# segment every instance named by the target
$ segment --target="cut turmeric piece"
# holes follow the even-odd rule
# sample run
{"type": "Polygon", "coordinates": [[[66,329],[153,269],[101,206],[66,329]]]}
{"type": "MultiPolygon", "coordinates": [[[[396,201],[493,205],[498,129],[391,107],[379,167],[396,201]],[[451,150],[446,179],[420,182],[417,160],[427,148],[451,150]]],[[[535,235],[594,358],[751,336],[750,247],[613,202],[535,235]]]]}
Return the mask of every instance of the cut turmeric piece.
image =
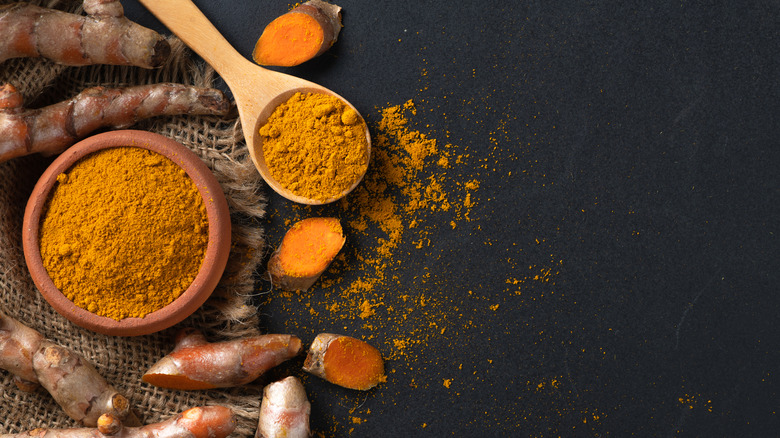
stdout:
{"type": "Polygon", "coordinates": [[[255,46],[253,53],[253,60],[260,65],[271,66],[289,67],[298,65],[322,54],[335,43],[342,27],[341,18],[341,7],[319,0],[311,0],[300,5],[288,12],[280,16],[267,25],[255,46]]]}
{"type": "Polygon", "coordinates": [[[294,224],[286,233],[279,248],[271,257],[268,263],[268,270],[273,284],[285,290],[306,290],[313,285],[329,265],[344,245],[346,239],[338,219],[330,217],[316,217],[302,220],[294,224]]]}
{"type": "Polygon", "coordinates": [[[384,362],[378,349],[363,341],[349,336],[326,333],[320,333],[312,343],[303,366],[303,370],[342,387],[359,390],[368,390],[385,381],[384,362]]]}

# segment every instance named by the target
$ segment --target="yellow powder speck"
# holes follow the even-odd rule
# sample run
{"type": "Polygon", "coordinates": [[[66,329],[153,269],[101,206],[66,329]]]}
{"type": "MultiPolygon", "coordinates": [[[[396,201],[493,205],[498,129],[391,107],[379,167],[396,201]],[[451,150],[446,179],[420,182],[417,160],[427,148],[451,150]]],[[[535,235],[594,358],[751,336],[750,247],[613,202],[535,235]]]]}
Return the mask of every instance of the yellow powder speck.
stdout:
{"type": "Polygon", "coordinates": [[[367,300],[365,300],[361,303],[360,308],[361,312],[359,316],[360,316],[361,319],[365,319],[371,316],[372,316],[376,313],[373,308],[374,306],[367,300]]]}
{"type": "Polygon", "coordinates": [[[393,343],[396,349],[400,351],[404,350],[408,345],[409,341],[404,339],[395,339],[394,338],[393,343]]]}
{"type": "Polygon", "coordinates": [[[496,305],[491,305],[490,308],[491,310],[495,311],[499,308],[499,304],[494,304],[496,305]]]}
{"type": "Polygon", "coordinates": [[[452,379],[444,379],[443,382],[443,386],[450,388],[451,382],[452,384],[452,379]]]}
{"type": "Polygon", "coordinates": [[[475,190],[479,188],[479,181],[475,180],[470,180],[472,181],[467,182],[465,186],[467,190],[475,190]]]}

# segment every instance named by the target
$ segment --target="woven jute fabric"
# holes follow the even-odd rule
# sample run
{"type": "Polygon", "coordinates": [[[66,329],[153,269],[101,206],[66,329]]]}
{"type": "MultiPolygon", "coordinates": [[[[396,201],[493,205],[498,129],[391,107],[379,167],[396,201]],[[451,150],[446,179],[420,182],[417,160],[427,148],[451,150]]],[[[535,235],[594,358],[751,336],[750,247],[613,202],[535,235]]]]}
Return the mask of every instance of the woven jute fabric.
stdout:
{"type": "MultiPolygon", "coordinates": [[[[252,436],[257,425],[262,386],[256,383],[232,389],[205,391],[176,391],[157,388],[140,381],[143,372],[172,349],[175,332],[184,327],[198,327],[212,340],[222,340],[260,334],[257,313],[251,298],[255,290],[253,275],[264,252],[264,240],[260,220],[264,214],[265,203],[263,183],[248,156],[237,117],[234,112],[226,117],[179,116],[150,119],[130,127],[158,133],[177,140],[197,153],[215,174],[227,197],[232,219],[232,249],[226,270],[215,292],[201,309],[184,321],[159,333],[137,337],[105,336],[80,328],[58,314],[41,296],[32,281],[25,263],[21,241],[24,208],[35,183],[52,159],[35,155],[18,158],[0,164],[0,309],[38,331],[51,340],[78,352],[94,365],[102,376],[128,398],[145,424],[159,422],[190,407],[220,404],[232,408],[238,416],[239,423],[234,436],[252,436]]],[[[171,36],[172,56],[161,69],[147,70],[134,67],[100,66],[74,67],[61,66],[44,59],[13,59],[0,64],[0,83],[11,83],[24,95],[26,107],[37,108],[70,98],[85,88],[98,85],[116,87],[165,82],[174,82],[199,86],[213,86],[214,73],[175,38],[171,36]]],[[[67,428],[77,426],[43,389],[28,393],[17,389],[9,372],[0,369],[0,433],[16,433],[39,427],[67,428]]],[[[41,1],[30,3],[77,13],[81,10],[80,1],[41,1]]]]}

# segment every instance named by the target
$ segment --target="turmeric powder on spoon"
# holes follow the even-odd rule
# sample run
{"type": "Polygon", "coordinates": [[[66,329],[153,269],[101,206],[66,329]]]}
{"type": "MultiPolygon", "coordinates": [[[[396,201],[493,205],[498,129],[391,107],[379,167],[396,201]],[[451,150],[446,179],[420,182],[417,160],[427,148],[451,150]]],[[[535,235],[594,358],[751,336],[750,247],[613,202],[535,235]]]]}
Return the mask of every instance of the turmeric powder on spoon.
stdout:
{"type": "Polygon", "coordinates": [[[362,177],[368,167],[368,141],[365,134],[365,123],[358,113],[336,97],[324,94],[298,92],[276,108],[259,132],[263,142],[263,156],[273,178],[288,190],[301,197],[322,201],[336,198],[349,189],[362,177]]]}

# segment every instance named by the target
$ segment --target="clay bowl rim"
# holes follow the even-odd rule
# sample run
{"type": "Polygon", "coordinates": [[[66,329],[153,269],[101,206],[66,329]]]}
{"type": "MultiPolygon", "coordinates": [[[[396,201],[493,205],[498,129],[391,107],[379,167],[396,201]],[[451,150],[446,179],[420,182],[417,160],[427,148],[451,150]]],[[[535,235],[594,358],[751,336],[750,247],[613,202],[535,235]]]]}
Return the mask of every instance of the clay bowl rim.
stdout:
{"type": "Polygon", "coordinates": [[[195,153],[173,139],[151,132],[136,130],[119,130],[98,134],[79,141],[54,160],[44,172],[36,184],[26,206],[23,224],[23,248],[25,260],[35,285],[49,304],[59,313],[75,324],[101,334],[120,336],[133,336],[149,334],[168,328],[183,320],[204,304],[216,287],[226,267],[231,244],[231,222],[227,202],[221,187],[209,169],[195,153]],[[75,305],[55,286],[43,264],[38,241],[41,216],[46,202],[59,174],[69,169],[75,162],[89,154],[105,149],[126,146],[137,147],[158,153],[170,159],[184,170],[195,183],[206,206],[208,225],[208,241],[203,263],[191,285],[172,303],[141,318],[126,318],[119,321],[92,313],[75,305]]]}

